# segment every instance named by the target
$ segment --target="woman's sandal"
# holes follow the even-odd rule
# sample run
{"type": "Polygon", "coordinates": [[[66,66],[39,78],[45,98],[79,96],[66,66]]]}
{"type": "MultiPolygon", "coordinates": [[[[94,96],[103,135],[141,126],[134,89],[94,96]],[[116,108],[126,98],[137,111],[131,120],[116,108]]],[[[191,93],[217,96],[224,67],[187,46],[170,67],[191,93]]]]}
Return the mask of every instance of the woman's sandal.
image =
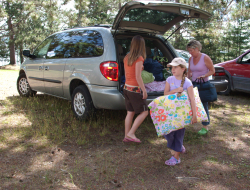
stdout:
{"type": "Polygon", "coordinates": [[[171,165],[169,166],[175,165],[180,163],[181,162],[180,158],[178,161],[173,155],[170,159],[165,162],[166,165],[171,165]]]}
{"type": "MultiPolygon", "coordinates": [[[[136,138],[132,139],[134,138],[129,138],[125,137],[126,142],[130,142],[141,143],[140,139],[136,138]]],[[[125,142],[125,141],[124,140],[124,142],[125,142]]]]}
{"type": "Polygon", "coordinates": [[[208,133],[208,130],[206,128],[203,128],[199,131],[198,132],[199,135],[204,135],[208,133]]]}

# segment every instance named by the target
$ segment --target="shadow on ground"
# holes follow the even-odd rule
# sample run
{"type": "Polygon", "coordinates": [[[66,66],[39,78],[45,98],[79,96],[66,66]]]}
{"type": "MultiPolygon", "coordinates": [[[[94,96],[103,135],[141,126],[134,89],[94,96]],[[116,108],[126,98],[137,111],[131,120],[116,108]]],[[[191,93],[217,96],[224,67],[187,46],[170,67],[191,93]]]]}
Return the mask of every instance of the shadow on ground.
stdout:
{"type": "Polygon", "coordinates": [[[81,122],[74,119],[69,102],[42,94],[32,98],[10,97],[0,103],[1,112],[0,119],[0,161],[1,174],[0,182],[2,189],[115,189],[119,188],[124,189],[250,189],[249,181],[250,177],[249,170],[250,166],[249,133],[250,135],[249,116],[244,120],[240,120],[250,112],[249,107],[244,107],[249,100],[247,95],[240,93],[235,93],[230,96],[218,96],[218,101],[211,104],[211,128],[206,136],[200,136],[196,133],[202,125],[197,124],[191,127],[187,127],[184,142],[188,153],[181,156],[181,164],[171,167],[164,164],[165,160],[170,158],[171,154],[167,148],[166,139],[158,138],[149,115],[138,130],[137,135],[142,141],[140,145],[123,143],[125,111],[97,110],[93,118],[86,122],[81,122]]]}

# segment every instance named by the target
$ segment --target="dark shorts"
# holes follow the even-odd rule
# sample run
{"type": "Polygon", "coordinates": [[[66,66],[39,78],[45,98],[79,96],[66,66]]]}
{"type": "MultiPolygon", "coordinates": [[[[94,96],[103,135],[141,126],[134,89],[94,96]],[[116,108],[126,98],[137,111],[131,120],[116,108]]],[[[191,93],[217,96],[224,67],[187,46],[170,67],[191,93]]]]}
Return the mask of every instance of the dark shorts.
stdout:
{"type": "Polygon", "coordinates": [[[177,152],[181,152],[182,150],[183,141],[185,132],[185,128],[181,128],[183,129],[180,129],[176,131],[174,131],[166,135],[163,136],[166,138],[167,142],[167,147],[177,152]]]}
{"type": "Polygon", "coordinates": [[[148,105],[147,107],[146,99],[142,99],[143,97],[142,92],[140,93],[129,91],[125,89],[123,89],[124,96],[125,98],[126,110],[128,111],[135,112],[137,114],[142,113],[140,112],[147,111],[148,109],[148,105]]]}

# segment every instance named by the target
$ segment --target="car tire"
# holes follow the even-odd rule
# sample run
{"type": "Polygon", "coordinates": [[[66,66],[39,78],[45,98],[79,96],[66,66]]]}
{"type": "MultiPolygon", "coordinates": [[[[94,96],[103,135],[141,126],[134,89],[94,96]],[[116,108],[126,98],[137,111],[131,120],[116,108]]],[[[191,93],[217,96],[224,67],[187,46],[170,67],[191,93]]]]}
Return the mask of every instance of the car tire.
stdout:
{"type": "Polygon", "coordinates": [[[27,97],[36,95],[37,91],[33,91],[30,86],[27,79],[26,75],[23,73],[21,74],[20,74],[17,80],[17,86],[18,94],[19,92],[20,96],[24,96],[27,97]]]}
{"type": "Polygon", "coordinates": [[[226,76],[226,80],[228,81],[227,89],[225,91],[221,91],[217,93],[220,95],[230,95],[231,89],[231,82],[228,76],[226,76]]]}
{"type": "Polygon", "coordinates": [[[80,85],[74,89],[72,96],[72,99],[71,104],[73,112],[77,119],[81,120],[85,120],[89,119],[92,115],[94,111],[94,108],[92,100],[89,92],[87,87],[83,85],[80,85]]]}

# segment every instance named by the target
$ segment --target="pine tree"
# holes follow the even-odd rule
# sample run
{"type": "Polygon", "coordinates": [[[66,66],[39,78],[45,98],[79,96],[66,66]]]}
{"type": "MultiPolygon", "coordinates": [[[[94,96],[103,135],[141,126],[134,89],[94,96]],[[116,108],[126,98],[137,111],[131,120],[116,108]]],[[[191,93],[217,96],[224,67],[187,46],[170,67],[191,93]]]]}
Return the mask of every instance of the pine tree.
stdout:
{"type": "MultiPolygon", "coordinates": [[[[15,55],[15,51],[18,47],[22,51],[23,47],[30,46],[32,50],[35,45],[49,35],[57,31],[60,24],[60,12],[58,8],[56,0],[32,1],[25,2],[21,0],[3,0],[1,3],[1,24],[0,28],[2,32],[1,37],[8,36],[8,45],[10,56],[10,64],[16,64],[15,55]]],[[[20,59],[22,60],[22,56],[20,59]]]]}

